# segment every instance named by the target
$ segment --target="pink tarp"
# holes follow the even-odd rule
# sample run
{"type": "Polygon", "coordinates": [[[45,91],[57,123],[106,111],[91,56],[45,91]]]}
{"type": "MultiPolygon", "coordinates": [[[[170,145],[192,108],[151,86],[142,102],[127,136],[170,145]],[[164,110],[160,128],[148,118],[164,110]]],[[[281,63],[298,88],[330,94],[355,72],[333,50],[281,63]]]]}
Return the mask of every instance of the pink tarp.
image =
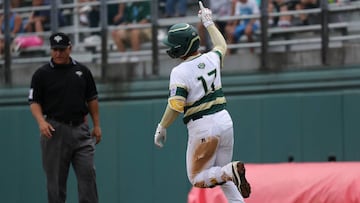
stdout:
{"type": "MultiPolygon", "coordinates": [[[[252,192],[249,198],[245,199],[247,203],[360,203],[360,162],[323,162],[319,163],[290,163],[268,164],[246,164],[247,178],[252,187],[252,192]]],[[[188,203],[227,203],[227,202],[220,188],[217,187],[213,189],[202,189],[194,188],[190,191],[189,196],[188,203]]]]}
{"type": "Polygon", "coordinates": [[[188,203],[227,203],[227,200],[222,191],[219,187],[217,187],[209,189],[202,189],[193,187],[190,192],[188,196],[188,203]]]}

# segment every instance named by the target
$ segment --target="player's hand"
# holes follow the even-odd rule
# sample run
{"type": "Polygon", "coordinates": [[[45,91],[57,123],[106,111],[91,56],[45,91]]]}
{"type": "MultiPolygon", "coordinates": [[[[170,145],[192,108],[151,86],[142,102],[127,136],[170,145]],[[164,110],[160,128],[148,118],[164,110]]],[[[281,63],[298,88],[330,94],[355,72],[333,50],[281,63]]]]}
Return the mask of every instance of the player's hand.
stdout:
{"type": "Polygon", "coordinates": [[[166,140],[166,128],[164,128],[159,124],[158,124],[154,137],[154,141],[155,145],[161,148],[162,148],[166,140]]]}
{"type": "Polygon", "coordinates": [[[198,16],[201,20],[203,24],[206,28],[211,25],[215,23],[213,22],[212,17],[212,11],[209,9],[204,7],[201,1],[199,1],[200,11],[199,9],[198,16]]]}

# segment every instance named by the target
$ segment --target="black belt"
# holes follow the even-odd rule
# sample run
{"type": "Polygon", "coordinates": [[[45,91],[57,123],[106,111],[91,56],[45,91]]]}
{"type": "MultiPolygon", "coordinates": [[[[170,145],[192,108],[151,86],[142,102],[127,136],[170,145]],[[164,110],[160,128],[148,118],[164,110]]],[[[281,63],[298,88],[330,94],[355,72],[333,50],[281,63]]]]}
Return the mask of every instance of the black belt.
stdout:
{"type": "Polygon", "coordinates": [[[203,118],[204,115],[196,115],[194,116],[193,116],[189,119],[183,119],[183,122],[186,124],[190,121],[192,120],[193,121],[203,118]]]}
{"type": "Polygon", "coordinates": [[[78,126],[83,123],[84,123],[84,119],[72,120],[67,120],[54,117],[50,116],[46,116],[46,118],[51,119],[64,124],[72,126],[78,126]]]}
{"type": "Polygon", "coordinates": [[[194,116],[190,119],[194,121],[199,119],[203,118],[203,115],[198,115],[194,116]]]}

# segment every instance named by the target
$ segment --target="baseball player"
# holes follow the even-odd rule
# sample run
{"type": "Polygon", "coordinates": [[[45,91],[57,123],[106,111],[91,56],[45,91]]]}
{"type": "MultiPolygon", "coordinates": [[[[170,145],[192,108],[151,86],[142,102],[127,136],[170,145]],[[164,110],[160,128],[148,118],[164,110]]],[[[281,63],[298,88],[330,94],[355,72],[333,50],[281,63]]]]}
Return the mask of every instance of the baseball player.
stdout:
{"type": "Polygon", "coordinates": [[[229,203],[243,203],[245,198],[249,197],[251,191],[250,185],[246,179],[244,163],[237,161],[231,162],[232,157],[234,140],[233,135],[233,125],[232,120],[226,108],[226,101],[222,89],[220,70],[223,64],[223,60],[227,47],[225,40],[214,24],[211,10],[203,7],[202,3],[199,2],[200,8],[198,16],[209,33],[214,47],[209,53],[202,54],[198,51],[200,39],[197,32],[193,26],[185,23],[174,24],[168,31],[168,35],[163,42],[170,48],[166,51],[170,57],[182,59],[182,63],[173,68],[170,75],[169,93],[168,104],[161,120],[156,129],[154,139],[155,145],[161,148],[166,140],[166,129],[170,126],[180,113],[184,114],[183,121],[186,125],[188,130],[188,142],[186,155],[187,173],[189,179],[193,186],[203,188],[209,188],[220,185],[229,203]]]}

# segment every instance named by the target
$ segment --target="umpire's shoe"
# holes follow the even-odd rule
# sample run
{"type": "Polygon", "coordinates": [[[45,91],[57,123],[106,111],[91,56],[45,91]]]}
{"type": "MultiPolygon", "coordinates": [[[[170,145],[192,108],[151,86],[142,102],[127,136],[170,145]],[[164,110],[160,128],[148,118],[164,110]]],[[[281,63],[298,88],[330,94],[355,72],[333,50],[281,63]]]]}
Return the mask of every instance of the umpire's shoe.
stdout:
{"type": "Polygon", "coordinates": [[[239,161],[232,163],[232,167],[233,177],[234,175],[233,181],[237,187],[243,198],[247,198],[249,197],[251,192],[251,188],[250,185],[246,179],[245,174],[245,170],[244,163],[239,161]]]}

